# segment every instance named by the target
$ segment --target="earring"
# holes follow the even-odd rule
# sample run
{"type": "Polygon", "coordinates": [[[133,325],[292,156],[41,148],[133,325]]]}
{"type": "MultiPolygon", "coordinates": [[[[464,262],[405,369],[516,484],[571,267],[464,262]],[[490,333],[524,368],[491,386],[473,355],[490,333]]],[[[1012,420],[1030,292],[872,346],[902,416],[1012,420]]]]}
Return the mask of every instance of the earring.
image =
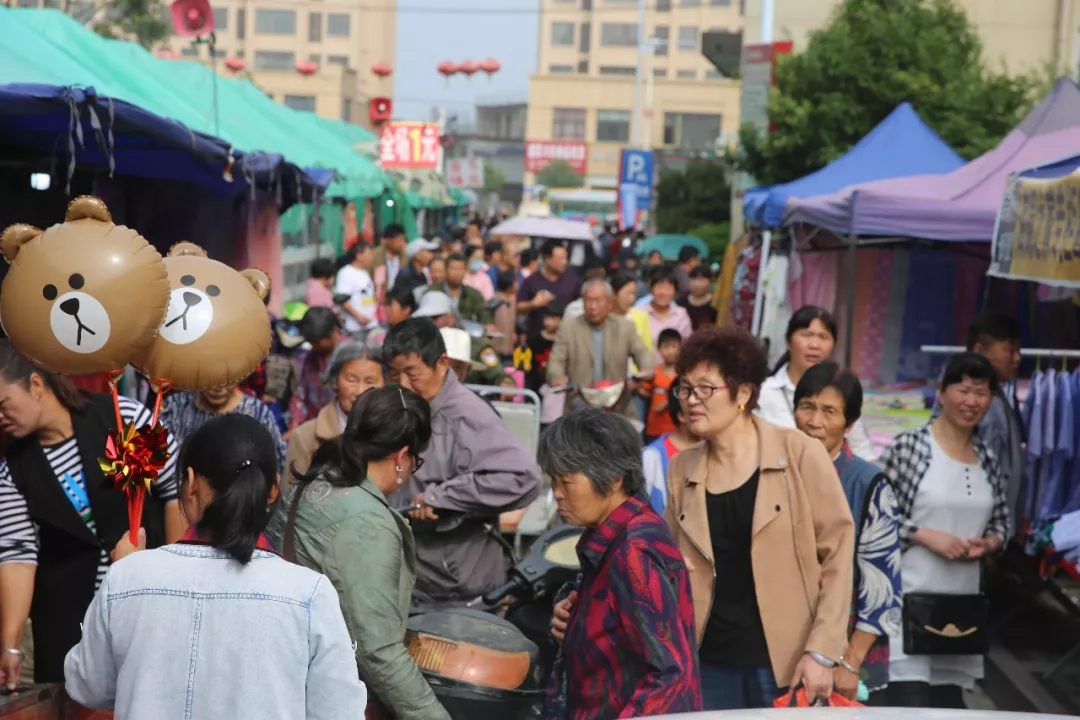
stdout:
{"type": "Polygon", "coordinates": [[[745,410],[745,405],[741,403],[737,404],[737,410],[740,414],[744,412],[745,410]]]}
{"type": "Polygon", "coordinates": [[[405,479],[403,477],[399,476],[396,479],[396,484],[400,486],[404,483],[405,479]]]}
{"type": "Polygon", "coordinates": [[[395,471],[398,473],[400,473],[404,470],[403,469],[400,465],[396,465],[395,467],[395,471]]]}

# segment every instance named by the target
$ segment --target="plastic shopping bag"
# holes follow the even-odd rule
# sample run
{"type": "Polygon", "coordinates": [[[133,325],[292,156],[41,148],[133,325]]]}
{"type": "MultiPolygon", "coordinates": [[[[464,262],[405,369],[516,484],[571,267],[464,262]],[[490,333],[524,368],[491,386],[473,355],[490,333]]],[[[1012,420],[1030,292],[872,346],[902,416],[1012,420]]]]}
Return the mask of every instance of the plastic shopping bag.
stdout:
{"type": "Polygon", "coordinates": [[[860,703],[849,700],[834,691],[827,699],[816,698],[813,704],[808,700],[804,686],[799,685],[777,699],[773,703],[774,707],[781,708],[826,707],[866,707],[860,703]]]}

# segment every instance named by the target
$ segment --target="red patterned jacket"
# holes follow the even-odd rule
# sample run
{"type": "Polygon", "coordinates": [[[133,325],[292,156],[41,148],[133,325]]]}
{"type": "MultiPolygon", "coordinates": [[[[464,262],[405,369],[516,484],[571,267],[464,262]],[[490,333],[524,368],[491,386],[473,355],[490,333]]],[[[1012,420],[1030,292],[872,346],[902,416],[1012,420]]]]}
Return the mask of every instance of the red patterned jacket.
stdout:
{"type": "Polygon", "coordinates": [[[617,508],[600,527],[584,533],[576,549],[582,566],[581,584],[565,637],[561,659],[548,690],[548,708],[554,716],[575,720],[601,720],[651,716],[701,711],[702,701],[689,574],[683,558],[663,519],[640,497],[632,497],[617,508]]]}

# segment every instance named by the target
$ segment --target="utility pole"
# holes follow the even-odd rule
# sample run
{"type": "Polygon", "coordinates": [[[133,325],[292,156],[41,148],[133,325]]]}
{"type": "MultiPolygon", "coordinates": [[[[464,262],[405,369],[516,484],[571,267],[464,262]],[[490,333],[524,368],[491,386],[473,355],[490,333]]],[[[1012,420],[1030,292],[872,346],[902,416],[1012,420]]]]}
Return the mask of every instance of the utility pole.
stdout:
{"type": "MultiPolygon", "coordinates": [[[[764,296],[764,275],[769,258],[772,238],[772,231],[766,227],[763,232],[761,255],[758,270],[758,276],[751,330],[754,335],[760,334],[764,296]]],[[[774,9],[774,0],[762,0],[761,34],[760,43],[772,45],[773,41],[774,9]]],[[[771,61],[775,63],[775,57],[771,61]]]]}
{"type": "Polygon", "coordinates": [[[644,147],[642,140],[643,125],[642,118],[642,99],[644,63],[646,44],[646,6],[647,0],[639,0],[638,41],[638,50],[637,69],[635,75],[635,91],[634,96],[633,129],[632,142],[638,148],[644,147]]]}

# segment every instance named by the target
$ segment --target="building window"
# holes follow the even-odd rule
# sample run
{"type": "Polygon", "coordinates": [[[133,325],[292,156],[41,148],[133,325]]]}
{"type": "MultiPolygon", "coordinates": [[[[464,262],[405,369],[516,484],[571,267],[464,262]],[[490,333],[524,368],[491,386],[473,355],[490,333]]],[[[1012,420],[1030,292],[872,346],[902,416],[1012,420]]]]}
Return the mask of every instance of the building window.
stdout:
{"type": "Polygon", "coordinates": [[[701,5],[701,0],[680,0],[680,5],[683,7],[697,7],[701,5]]]}
{"type": "Polygon", "coordinates": [[[586,59],[582,60],[579,60],[577,67],[577,72],[580,74],[588,74],[589,70],[589,61],[586,59]]]}
{"type": "Polygon", "coordinates": [[[582,0],[582,5],[581,9],[586,11],[590,11],[593,9],[592,4],[592,0],[582,0]]]}
{"type": "Polygon", "coordinates": [[[585,22],[580,25],[579,42],[579,51],[583,53],[589,52],[591,43],[591,23],[585,22]]]}
{"type": "Polygon", "coordinates": [[[326,33],[328,37],[347,38],[350,36],[350,23],[351,19],[350,15],[342,13],[329,13],[327,16],[327,22],[326,33]]]}
{"type": "Polygon", "coordinates": [[[629,142],[631,115],[629,111],[617,110],[597,110],[597,117],[596,140],[603,142],[629,142]]]}
{"type": "Polygon", "coordinates": [[[16,7],[23,8],[40,8],[39,0],[17,0],[16,4],[15,2],[16,7]]]}
{"type": "Polygon", "coordinates": [[[182,49],[181,55],[185,57],[189,57],[193,58],[198,57],[198,52],[197,47],[188,46],[182,49]]]}
{"type": "Polygon", "coordinates": [[[346,97],[342,99],[341,115],[341,119],[346,122],[351,122],[351,117],[352,101],[346,97]]]}
{"type": "Polygon", "coordinates": [[[308,56],[308,60],[316,65],[321,67],[322,63],[322,56],[319,54],[311,54],[308,56]]]}
{"type": "Polygon", "coordinates": [[[714,114],[664,113],[664,134],[663,141],[665,145],[677,147],[681,149],[699,151],[715,151],[716,143],[721,136],[722,116],[714,114]]]}
{"type": "Polygon", "coordinates": [[[657,0],[655,8],[658,12],[671,12],[671,0],[657,0]]]}
{"type": "Polygon", "coordinates": [[[228,8],[213,8],[212,11],[215,31],[220,30],[227,30],[228,26],[228,8]]]}
{"type": "Polygon", "coordinates": [[[721,73],[715,70],[707,70],[705,74],[705,79],[710,80],[714,80],[723,79],[724,77],[721,73]]]}
{"type": "Polygon", "coordinates": [[[696,79],[696,70],[688,70],[682,69],[677,71],[676,76],[679,79],[696,79]]]}
{"type": "Polygon", "coordinates": [[[58,9],[62,7],[62,0],[44,0],[43,7],[53,9],[58,9]]]}
{"type": "Polygon", "coordinates": [[[224,49],[219,49],[215,47],[212,54],[214,58],[221,59],[225,58],[227,54],[224,49]]]}
{"type": "Polygon", "coordinates": [[[241,59],[245,57],[245,50],[242,48],[238,48],[235,52],[235,57],[240,58],[242,58],[241,59]]]}
{"type": "Polygon", "coordinates": [[[727,7],[731,7],[731,0],[710,0],[710,5],[714,6],[727,7]]]}
{"type": "Polygon", "coordinates": [[[256,51],[254,59],[254,68],[257,70],[292,70],[295,65],[295,54],[292,52],[278,51],[256,51]]]}
{"type": "Polygon", "coordinates": [[[310,95],[294,95],[286,94],[284,97],[284,104],[289,107],[295,110],[310,112],[315,112],[315,97],[310,95]]]}
{"type": "Polygon", "coordinates": [[[322,38],[323,24],[322,12],[309,12],[309,29],[308,38],[309,42],[321,42],[322,38]]]}
{"type": "Polygon", "coordinates": [[[683,26],[679,28],[678,45],[680,50],[698,50],[699,46],[699,28],[692,26],[683,26]]]}
{"type": "Polygon", "coordinates": [[[663,68],[654,68],[652,72],[654,78],[667,78],[667,69],[663,68]]]}
{"type": "Polygon", "coordinates": [[[332,64],[339,65],[345,67],[349,67],[349,59],[347,56],[335,55],[327,55],[327,63],[332,64]]]}
{"type": "Polygon", "coordinates": [[[551,44],[554,46],[565,46],[572,47],[574,44],[574,33],[575,27],[572,22],[551,22],[551,44]]]}
{"type": "MultiPolygon", "coordinates": [[[[96,11],[95,3],[81,0],[77,0],[71,3],[69,13],[76,20],[83,24],[89,23],[93,18],[96,11]]],[[[167,14],[166,21],[171,28],[171,14],[167,14]]]]}
{"type": "Polygon", "coordinates": [[[667,56],[669,53],[669,46],[670,36],[669,27],[665,25],[655,26],[653,34],[654,46],[654,54],[657,56],[667,56]]]}
{"type": "Polygon", "coordinates": [[[638,43],[638,25],[634,23],[603,23],[601,26],[601,45],[611,47],[637,47],[638,43]]]}
{"type": "Polygon", "coordinates": [[[585,141],[586,110],[578,108],[553,108],[553,121],[552,136],[553,140],[574,141],[585,141]]]}
{"type": "Polygon", "coordinates": [[[244,39],[246,36],[246,9],[242,8],[238,8],[236,15],[236,25],[235,34],[238,39],[244,39]]]}
{"type": "Polygon", "coordinates": [[[577,2],[577,0],[553,0],[554,4],[567,5],[575,5],[577,2]]]}
{"type": "Polygon", "coordinates": [[[549,66],[549,73],[554,74],[568,74],[574,72],[574,68],[572,65],[562,64],[553,64],[549,66]]]}
{"type": "Polygon", "coordinates": [[[609,76],[636,76],[636,68],[625,66],[599,66],[599,74],[609,76]]]}
{"type": "Polygon", "coordinates": [[[292,10],[279,10],[257,9],[255,15],[256,26],[255,30],[257,34],[295,35],[296,31],[296,13],[292,10]]]}

